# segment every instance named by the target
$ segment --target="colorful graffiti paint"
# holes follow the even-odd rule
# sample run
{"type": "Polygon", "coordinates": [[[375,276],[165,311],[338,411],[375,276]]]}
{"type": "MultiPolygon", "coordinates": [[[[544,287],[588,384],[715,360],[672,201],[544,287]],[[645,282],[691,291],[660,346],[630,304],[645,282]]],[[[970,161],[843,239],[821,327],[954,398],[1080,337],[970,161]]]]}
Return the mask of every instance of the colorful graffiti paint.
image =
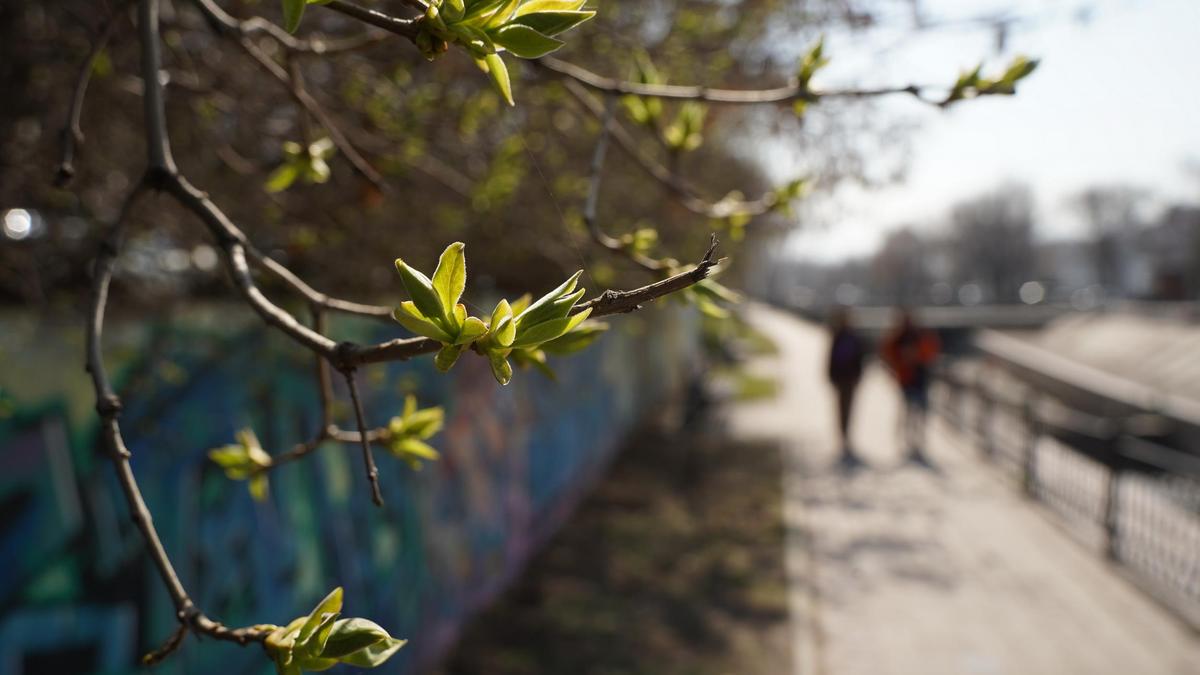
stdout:
{"type": "MultiPolygon", "coordinates": [[[[559,525],[644,410],[677,390],[695,348],[693,315],[671,309],[616,320],[616,329],[587,351],[556,363],[558,381],[523,371],[508,388],[496,385],[483,359],[465,358],[448,377],[436,374],[427,359],[365,371],[365,408],[374,423],[383,423],[401,408],[404,394],[414,390],[424,405],[441,404],[447,408],[447,428],[434,439],[444,458],[418,472],[382,453],[379,459],[387,506],[378,510],[366,497],[365,478],[354,449],[334,445],[272,474],[271,498],[258,504],[206,459],[207,449],[229,442],[236,428],[253,425],[265,446],[276,452],[311,435],[318,418],[309,357],[247,317],[212,308],[176,321],[112,322],[108,359],[127,405],[121,419],[137,476],[169,553],[199,605],[231,625],[285,621],[302,613],[334,585],[345,586],[348,613],[370,617],[411,642],[385,671],[415,673],[449,646],[466,618],[505,586],[534,548],[559,525]]],[[[90,386],[80,366],[83,336],[79,327],[26,315],[0,317],[0,638],[0,673],[136,673],[138,656],[157,645],[173,627],[172,607],[144,551],[107,462],[99,455],[90,386]]],[[[155,669],[162,673],[268,674],[273,669],[257,650],[189,640],[180,653],[155,669]]],[[[334,326],[345,337],[385,337],[378,328],[350,321],[334,326]]]]}

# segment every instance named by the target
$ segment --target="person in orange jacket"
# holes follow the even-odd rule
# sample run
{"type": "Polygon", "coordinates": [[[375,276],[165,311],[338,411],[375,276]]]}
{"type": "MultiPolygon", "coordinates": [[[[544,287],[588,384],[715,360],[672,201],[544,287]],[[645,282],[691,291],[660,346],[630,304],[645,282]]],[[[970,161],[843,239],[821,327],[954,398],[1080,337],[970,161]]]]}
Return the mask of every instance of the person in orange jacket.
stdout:
{"type": "Polygon", "coordinates": [[[925,461],[923,450],[925,442],[925,419],[928,407],[928,391],[930,380],[930,371],[940,352],[940,340],[935,332],[917,326],[909,310],[900,309],[897,314],[897,323],[882,343],[881,356],[895,377],[900,388],[905,402],[905,438],[911,458],[916,461],[925,461]]]}

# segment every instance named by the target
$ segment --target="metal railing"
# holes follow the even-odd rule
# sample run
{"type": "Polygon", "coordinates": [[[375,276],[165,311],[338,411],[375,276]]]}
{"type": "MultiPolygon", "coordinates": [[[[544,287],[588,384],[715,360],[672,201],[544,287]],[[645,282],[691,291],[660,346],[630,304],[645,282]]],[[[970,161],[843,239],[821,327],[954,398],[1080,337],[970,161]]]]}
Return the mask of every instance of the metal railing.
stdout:
{"type": "Polygon", "coordinates": [[[1066,531],[1122,568],[1140,586],[1200,630],[1200,457],[1169,447],[1144,436],[1163,433],[1170,422],[1155,415],[1135,414],[1104,418],[1071,407],[1001,369],[978,361],[963,361],[938,369],[933,390],[935,410],[971,444],[990,460],[1028,497],[1046,505],[1066,531]]]}

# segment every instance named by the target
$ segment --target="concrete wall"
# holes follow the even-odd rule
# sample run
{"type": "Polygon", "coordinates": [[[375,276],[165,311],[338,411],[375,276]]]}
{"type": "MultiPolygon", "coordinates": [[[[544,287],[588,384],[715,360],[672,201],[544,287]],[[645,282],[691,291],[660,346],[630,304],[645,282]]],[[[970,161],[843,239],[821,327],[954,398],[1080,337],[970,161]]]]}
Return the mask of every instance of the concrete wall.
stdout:
{"type": "MultiPolygon", "coordinates": [[[[231,625],[286,621],[305,612],[333,586],[345,586],[347,613],[371,618],[411,643],[388,665],[387,672],[413,673],[451,644],[464,619],[501,589],[535,547],[556,528],[605,465],[642,410],[673,394],[696,347],[693,314],[665,309],[614,320],[615,329],[591,349],[556,362],[557,383],[531,371],[518,371],[509,388],[496,385],[484,360],[467,354],[448,377],[435,373],[429,359],[368,369],[362,373],[369,422],[380,425],[400,409],[405,391],[416,390],[423,405],[446,405],[447,429],[433,440],[444,459],[418,472],[378,451],[386,508],[372,507],[357,450],[334,445],[273,473],[269,502],[254,503],[242,483],[229,482],[205,456],[207,449],[230,442],[235,429],[251,424],[268,450],[276,453],[311,434],[317,422],[311,358],[234,308],[208,308],[171,322],[161,317],[152,323],[115,320],[108,331],[109,363],[127,405],[122,421],[133,465],[165,545],[194,598],[205,611],[231,625]]],[[[66,324],[25,313],[0,317],[0,545],[0,673],[133,673],[138,656],[159,643],[174,626],[173,611],[127,513],[109,462],[100,456],[90,384],[82,370],[82,322],[66,324]]],[[[272,673],[261,650],[190,640],[182,651],[155,670],[160,673],[272,673]]],[[[385,327],[346,322],[334,326],[345,337],[383,339],[398,333],[385,327]]]]}

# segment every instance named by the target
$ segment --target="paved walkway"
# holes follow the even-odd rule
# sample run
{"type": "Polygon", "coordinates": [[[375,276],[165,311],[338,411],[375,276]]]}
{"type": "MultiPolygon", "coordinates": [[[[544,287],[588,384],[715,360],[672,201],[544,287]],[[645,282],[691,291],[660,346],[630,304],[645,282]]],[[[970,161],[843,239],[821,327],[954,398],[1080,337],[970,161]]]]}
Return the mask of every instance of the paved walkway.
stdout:
{"type": "Polygon", "coordinates": [[[785,445],[790,469],[785,475],[796,673],[823,675],[947,674],[1200,674],[1200,639],[1097,557],[1072,541],[1034,504],[1027,501],[939,424],[931,425],[929,454],[934,470],[905,462],[896,443],[899,401],[885,374],[872,366],[860,388],[852,437],[869,466],[851,474],[832,467],[837,455],[833,404],[823,373],[828,338],[821,329],[782,313],[752,305],[748,310],[750,322],[775,339],[781,354],[750,366],[780,378],[780,396],[772,401],[742,406],[731,416],[731,433],[739,436],[779,438],[785,445]]]}

